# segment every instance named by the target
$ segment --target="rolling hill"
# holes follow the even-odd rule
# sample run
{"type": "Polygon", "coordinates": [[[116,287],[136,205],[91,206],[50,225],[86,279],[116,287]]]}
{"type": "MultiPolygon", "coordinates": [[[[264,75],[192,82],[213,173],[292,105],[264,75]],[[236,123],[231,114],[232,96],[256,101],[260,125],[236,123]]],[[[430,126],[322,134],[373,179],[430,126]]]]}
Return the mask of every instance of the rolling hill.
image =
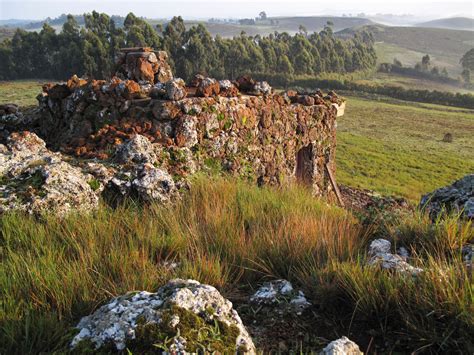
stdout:
{"type": "MultiPolygon", "coordinates": [[[[373,34],[376,42],[376,49],[379,62],[392,62],[394,58],[400,59],[404,66],[412,66],[421,60],[422,56],[426,54],[430,55],[432,63],[442,68],[446,67],[449,73],[453,76],[459,75],[461,71],[461,67],[459,61],[463,54],[474,47],[474,37],[471,31],[455,30],[433,28],[411,27],[394,27],[379,25],[373,25],[363,26],[361,29],[367,30],[373,34]]],[[[337,33],[343,37],[353,35],[355,29],[347,29],[337,33]]]]}
{"type": "Polygon", "coordinates": [[[450,29],[461,30],[474,31],[474,19],[465,17],[455,17],[451,18],[439,19],[436,20],[420,23],[416,25],[416,27],[437,28],[450,29]]]}

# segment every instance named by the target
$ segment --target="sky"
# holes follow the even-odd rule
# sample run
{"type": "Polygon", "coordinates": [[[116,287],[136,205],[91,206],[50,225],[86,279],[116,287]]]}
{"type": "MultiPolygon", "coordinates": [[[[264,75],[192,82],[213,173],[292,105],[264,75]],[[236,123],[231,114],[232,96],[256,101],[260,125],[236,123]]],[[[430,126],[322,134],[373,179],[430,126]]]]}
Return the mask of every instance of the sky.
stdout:
{"type": "Polygon", "coordinates": [[[133,12],[138,16],[143,16],[149,18],[170,18],[176,15],[180,15],[187,19],[229,18],[256,17],[260,11],[264,11],[270,16],[305,16],[355,14],[362,13],[368,14],[387,13],[400,15],[409,14],[422,18],[436,18],[458,16],[474,17],[474,0],[433,1],[427,0],[329,0],[262,0],[258,1],[244,0],[130,0],[98,0],[94,1],[88,0],[0,0],[0,20],[11,19],[43,19],[47,17],[56,17],[63,13],[80,14],[94,10],[116,15],[125,15],[129,12],[133,12]]]}

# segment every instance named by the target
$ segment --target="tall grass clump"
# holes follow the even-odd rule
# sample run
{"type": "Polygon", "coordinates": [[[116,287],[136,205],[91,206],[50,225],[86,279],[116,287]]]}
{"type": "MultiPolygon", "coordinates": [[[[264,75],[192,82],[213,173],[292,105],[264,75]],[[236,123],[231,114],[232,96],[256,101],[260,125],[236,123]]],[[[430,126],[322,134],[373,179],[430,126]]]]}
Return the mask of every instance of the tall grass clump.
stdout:
{"type": "Polygon", "coordinates": [[[397,246],[406,246],[411,252],[410,263],[426,270],[418,277],[414,278],[375,269],[366,265],[366,249],[375,228],[361,223],[348,212],[311,197],[308,191],[296,187],[285,189],[259,188],[234,179],[201,176],[194,179],[189,192],[173,205],[138,207],[132,203],[114,209],[104,206],[89,214],[73,214],[61,219],[51,215],[36,217],[13,213],[0,216],[0,353],[65,352],[76,322],[112,297],[134,290],[154,291],[173,277],[190,278],[213,285],[226,295],[248,294],[265,279],[284,278],[302,287],[314,306],[315,336],[350,335],[364,347],[371,343],[391,344],[389,350],[426,349],[433,352],[449,350],[467,351],[472,349],[473,305],[472,281],[461,259],[461,246],[472,238],[472,226],[453,217],[432,225],[426,217],[416,214],[397,220],[384,228],[397,246]]]}
{"type": "Polygon", "coordinates": [[[293,189],[285,191],[250,186],[242,182],[220,178],[201,177],[194,181],[190,192],[174,205],[139,208],[131,204],[113,210],[105,206],[87,215],[72,214],[62,219],[48,214],[39,218],[15,213],[2,216],[0,220],[1,245],[0,284],[1,299],[0,316],[1,321],[0,346],[7,353],[49,352],[64,346],[70,327],[82,316],[88,314],[108,299],[132,290],[154,290],[174,277],[192,278],[214,285],[225,293],[239,286],[254,283],[267,276],[293,279],[292,272],[309,258],[323,264],[332,259],[352,261],[363,241],[357,222],[348,212],[324,204],[314,199],[305,190],[293,189]]]}

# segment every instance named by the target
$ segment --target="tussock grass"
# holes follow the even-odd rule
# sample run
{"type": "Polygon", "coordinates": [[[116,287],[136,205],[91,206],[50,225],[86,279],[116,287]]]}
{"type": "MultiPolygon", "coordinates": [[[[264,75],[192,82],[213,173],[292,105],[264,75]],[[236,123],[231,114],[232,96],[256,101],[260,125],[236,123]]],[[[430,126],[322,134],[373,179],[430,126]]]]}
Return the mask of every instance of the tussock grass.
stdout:
{"type": "Polygon", "coordinates": [[[426,272],[416,279],[388,273],[364,266],[371,228],[364,227],[348,212],[312,198],[306,191],[295,188],[284,190],[254,187],[238,181],[222,178],[198,177],[193,183],[191,191],[173,206],[139,208],[131,204],[114,210],[104,207],[89,215],[71,215],[64,219],[48,216],[39,219],[18,214],[3,215],[0,220],[0,353],[65,352],[74,325],[80,317],[88,314],[110,298],[132,290],[154,290],[174,277],[192,278],[215,286],[228,296],[248,292],[266,278],[286,278],[304,289],[314,306],[316,325],[321,317],[330,321],[325,330],[315,325],[315,336],[330,334],[349,334],[364,347],[373,339],[376,344],[390,343],[390,349],[411,350],[424,346],[431,352],[449,349],[472,350],[473,310],[472,282],[462,265],[459,245],[472,238],[472,226],[453,219],[439,222],[434,228],[424,216],[407,217],[387,227],[393,234],[393,240],[409,248],[414,256],[411,264],[425,268],[426,272]],[[172,262],[179,263],[176,268],[169,267],[172,262]],[[429,244],[430,236],[437,241],[429,244]]]}

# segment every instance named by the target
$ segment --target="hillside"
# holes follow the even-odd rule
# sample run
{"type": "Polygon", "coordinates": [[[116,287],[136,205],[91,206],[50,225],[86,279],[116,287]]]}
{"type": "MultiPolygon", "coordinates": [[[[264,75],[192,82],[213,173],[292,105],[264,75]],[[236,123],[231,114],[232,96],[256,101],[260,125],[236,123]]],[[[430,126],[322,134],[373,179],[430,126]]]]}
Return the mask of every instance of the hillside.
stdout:
{"type": "Polygon", "coordinates": [[[465,17],[455,17],[451,18],[439,19],[436,20],[420,23],[416,25],[416,27],[437,28],[474,31],[474,19],[465,17]]]}
{"type": "MultiPolygon", "coordinates": [[[[461,68],[459,61],[463,54],[474,46],[474,37],[470,31],[414,27],[392,27],[380,25],[369,25],[361,28],[370,31],[374,36],[376,43],[377,54],[379,62],[392,62],[394,58],[401,60],[403,65],[412,66],[421,60],[422,56],[426,54],[430,55],[432,63],[442,68],[446,67],[452,77],[460,74],[461,68]]],[[[354,30],[348,29],[338,33],[341,37],[352,35],[354,30]]]]}

